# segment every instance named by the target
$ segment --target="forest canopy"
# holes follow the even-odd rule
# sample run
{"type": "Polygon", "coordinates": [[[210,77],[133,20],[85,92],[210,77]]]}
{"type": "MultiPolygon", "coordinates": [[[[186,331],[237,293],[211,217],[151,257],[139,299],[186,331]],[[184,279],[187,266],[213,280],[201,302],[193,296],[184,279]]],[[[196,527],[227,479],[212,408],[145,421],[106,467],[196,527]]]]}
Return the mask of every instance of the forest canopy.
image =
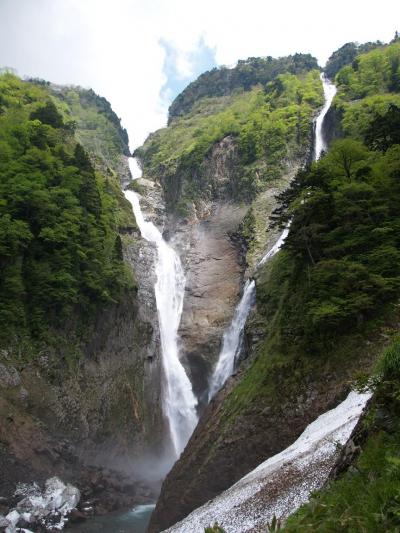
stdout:
{"type": "Polygon", "coordinates": [[[72,127],[64,118],[63,110],[46,85],[23,81],[8,72],[0,76],[0,333],[3,342],[13,342],[22,337],[37,339],[47,338],[51,330],[60,327],[65,321],[72,322],[82,320],[97,308],[117,301],[124,290],[132,286],[132,281],[123,264],[117,217],[119,207],[108,180],[92,164],[90,156],[77,140],[72,127]]]}

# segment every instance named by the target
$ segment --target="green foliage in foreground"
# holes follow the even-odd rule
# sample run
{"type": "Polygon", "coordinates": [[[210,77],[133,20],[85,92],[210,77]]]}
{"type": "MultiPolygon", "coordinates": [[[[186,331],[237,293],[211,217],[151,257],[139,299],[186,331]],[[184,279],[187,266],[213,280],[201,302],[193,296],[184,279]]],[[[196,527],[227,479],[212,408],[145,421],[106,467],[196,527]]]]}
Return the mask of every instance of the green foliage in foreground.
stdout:
{"type": "Polygon", "coordinates": [[[117,301],[126,289],[132,287],[132,281],[123,264],[121,242],[117,229],[116,215],[119,211],[119,202],[111,192],[108,180],[94,168],[86,152],[76,140],[72,128],[64,122],[47,87],[36,83],[24,82],[7,72],[0,77],[0,323],[0,335],[3,345],[20,342],[20,338],[45,339],[52,329],[70,326],[93,315],[97,308],[117,301]]]}
{"type": "Polygon", "coordinates": [[[370,412],[363,424],[368,433],[368,437],[361,454],[356,463],[349,471],[333,482],[324,490],[314,496],[309,504],[305,505],[294,515],[288,519],[284,532],[358,532],[374,533],[378,531],[400,531],[400,353],[400,339],[397,338],[384,354],[378,368],[381,377],[370,412]]]}
{"type": "Polygon", "coordinates": [[[283,168],[283,161],[287,158],[303,157],[309,145],[312,118],[316,109],[323,101],[322,88],[317,69],[300,74],[282,73],[264,87],[256,86],[252,90],[236,92],[217,98],[204,98],[197,102],[191,113],[174,120],[169,127],[155,132],[136,153],[143,161],[145,175],[154,178],[161,178],[164,187],[166,199],[170,207],[184,209],[186,204],[201,198],[212,198],[216,191],[212,176],[208,175],[204,162],[217,142],[228,136],[232,139],[237,151],[237,158],[231,173],[236,176],[228,185],[230,196],[242,200],[251,199],[260,190],[266,187],[269,179],[279,176],[283,168]]]}

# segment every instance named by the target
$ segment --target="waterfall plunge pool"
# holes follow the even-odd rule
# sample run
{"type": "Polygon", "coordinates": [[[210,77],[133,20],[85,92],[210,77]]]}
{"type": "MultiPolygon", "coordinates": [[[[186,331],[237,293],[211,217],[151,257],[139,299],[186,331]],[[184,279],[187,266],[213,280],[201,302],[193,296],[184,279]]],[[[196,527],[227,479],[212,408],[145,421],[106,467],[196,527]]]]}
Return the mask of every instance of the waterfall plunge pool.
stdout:
{"type": "Polygon", "coordinates": [[[112,513],[102,516],[96,516],[81,524],[72,524],[67,527],[67,531],[73,531],[77,533],[97,533],[101,531],[103,533],[145,533],[150,520],[151,515],[155,507],[155,504],[148,504],[146,505],[140,505],[134,508],[130,511],[112,513]]]}

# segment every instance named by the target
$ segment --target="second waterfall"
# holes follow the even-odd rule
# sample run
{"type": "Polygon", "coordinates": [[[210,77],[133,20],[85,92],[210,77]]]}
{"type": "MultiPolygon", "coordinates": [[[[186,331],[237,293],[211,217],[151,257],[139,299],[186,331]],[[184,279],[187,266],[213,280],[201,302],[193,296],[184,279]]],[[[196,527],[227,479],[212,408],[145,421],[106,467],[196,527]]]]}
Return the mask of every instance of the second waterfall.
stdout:
{"type": "Polygon", "coordinates": [[[193,392],[191,383],[179,358],[178,340],[177,333],[182,313],[185,283],[185,277],[179,257],[175,251],[163,238],[161,233],[153,223],[145,220],[140,206],[138,194],[126,189],[125,196],[132,205],[136,220],[143,238],[156,246],[157,254],[155,269],[157,280],[155,284],[155,293],[160,332],[162,355],[162,365],[165,379],[163,389],[163,409],[169,425],[172,442],[177,459],[183,450],[197,423],[197,416],[196,409],[197,401],[193,392]]]}
{"type": "MultiPolygon", "coordinates": [[[[242,346],[242,342],[245,324],[255,299],[256,286],[254,281],[248,280],[245,285],[242,297],[237,307],[231,324],[224,334],[222,348],[220,353],[210,382],[208,399],[211,400],[232,374],[235,368],[242,346]]],[[[323,130],[323,121],[331,105],[336,92],[336,88],[322,72],[321,77],[324,94],[324,104],[315,121],[315,134],[313,150],[314,156],[314,160],[317,161],[326,149],[327,145],[323,130]]],[[[273,257],[281,248],[289,232],[289,223],[273,247],[265,254],[256,267],[257,268],[273,257]]]]}

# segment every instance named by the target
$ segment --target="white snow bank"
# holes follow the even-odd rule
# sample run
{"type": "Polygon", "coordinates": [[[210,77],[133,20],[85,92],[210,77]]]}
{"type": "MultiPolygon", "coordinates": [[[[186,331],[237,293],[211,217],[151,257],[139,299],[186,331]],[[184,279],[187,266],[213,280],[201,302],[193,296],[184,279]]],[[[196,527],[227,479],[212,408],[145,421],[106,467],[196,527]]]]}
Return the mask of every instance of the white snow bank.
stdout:
{"type": "Polygon", "coordinates": [[[280,453],[268,459],[219,496],[192,512],[189,516],[166,531],[177,533],[204,533],[204,528],[216,522],[229,533],[244,533],[265,528],[275,515],[278,519],[284,519],[308,500],[311,493],[322,487],[340,451],[340,447],[346,444],[371,394],[351,392],[346,399],[334,409],[322,415],[309,425],[296,442],[280,453]]]}
{"type": "Polygon", "coordinates": [[[54,529],[63,529],[65,523],[69,512],[76,508],[80,498],[80,491],[75,487],[69,484],[64,484],[57,476],[46,480],[44,492],[36,483],[28,484],[18,484],[15,493],[16,496],[25,496],[18,503],[16,507],[5,517],[10,523],[10,527],[8,533],[14,532],[20,520],[24,521],[31,524],[40,524],[44,526],[50,526],[54,529]]]}

